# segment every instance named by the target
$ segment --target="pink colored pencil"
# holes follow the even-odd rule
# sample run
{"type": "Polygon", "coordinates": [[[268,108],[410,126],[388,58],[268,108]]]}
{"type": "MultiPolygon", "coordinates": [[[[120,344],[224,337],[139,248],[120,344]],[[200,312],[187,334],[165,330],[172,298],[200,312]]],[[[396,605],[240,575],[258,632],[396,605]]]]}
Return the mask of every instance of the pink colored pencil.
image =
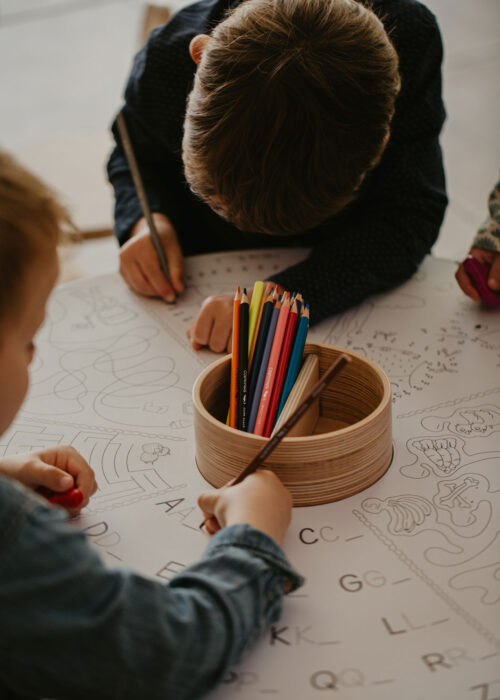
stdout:
{"type": "Polygon", "coordinates": [[[263,435],[267,416],[269,409],[272,391],[278,367],[280,354],[283,343],[285,332],[290,311],[290,298],[289,293],[286,293],[281,307],[267,368],[254,430],[254,434],[263,435]]]}
{"type": "Polygon", "coordinates": [[[267,415],[264,433],[264,437],[270,437],[275,423],[280,398],[288,366],[289,359],[293,344],[294,336],[298,318],[297,307],[297,302],[295,298],[289,315],[282,347],[280,355],[277,373],[272,392],[269,410],[267,415]]]}

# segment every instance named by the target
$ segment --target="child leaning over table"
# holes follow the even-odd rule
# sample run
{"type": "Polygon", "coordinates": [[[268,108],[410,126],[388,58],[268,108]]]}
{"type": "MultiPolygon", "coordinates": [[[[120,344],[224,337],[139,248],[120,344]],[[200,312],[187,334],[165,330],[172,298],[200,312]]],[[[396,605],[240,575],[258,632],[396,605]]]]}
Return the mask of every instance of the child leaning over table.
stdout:
{"type": "MultiPolygon", "coordinates": [[[[92,469],[71,446],[59,447],[0,460],[0,697],[116,699],[197,698],[213,688],[257,638],[280,614],[283,594],[298,587],[303,581],[289,564],[280,546],[290,521],[291,496],[271,471],[256,472],[237,486],[203,493],[198,499],[213,537],[201,559],[165,584],[122,569],[107,569],[81,533],[67,524],[67,514],[34,492],[40,485],[62,493],[75,485],[83,492],[85,506],[96,487],[92,469]]],[[[58,275],[56,248],[60,226],[68,219],[47,188],[0,150],[0,435],[9,427],[21,405],[28,386],[28,368],[34,353],[33,338],[44,318],[46,302],[58,275]]]]}
{"type": "MultiPolygon", "coordinates": [[[[112,127],[117,144],[108,162],[108,174],[115,193],[115,232],[120,244],[120,271],[130,286],[138,293],[172,299],[184,289],[184,256],[216,251],[304,245],[312,249],[305,260],[271,275],[273,281],[290,290],[299,290],[310,305],[312,324],[408,280],[436,240],[447,203],[439,137],[445,115],[441,94],[442,39],[433,13],[416,0],[202,0],[181,10],[165,25],[153,31],[145,47],[137,55],[126,87],[124,113],[153,214],[169,265],[170,285],[164,279],[152,245],[117,129],[112,127]]],[[[232,295],[217,295],[205,301],[191,330],[192,345],[222,352],[231,343],[232,295]]]]}

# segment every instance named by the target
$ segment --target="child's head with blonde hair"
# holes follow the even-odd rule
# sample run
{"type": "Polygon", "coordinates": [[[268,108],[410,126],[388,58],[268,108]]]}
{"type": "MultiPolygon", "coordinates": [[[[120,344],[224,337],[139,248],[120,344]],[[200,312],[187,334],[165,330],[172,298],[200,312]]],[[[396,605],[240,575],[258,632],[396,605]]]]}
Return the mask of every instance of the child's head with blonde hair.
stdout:
{"type": "MultiPolygon", "coordinates": [[[[381,22],[371,10],[354,0],[246,0],[214,28],[199,57],[193,89],[188,98],[183,145],[183,156],[186,178],[193,191],[240,229],[273,234],[289,234],[308,230],[339,211],[354,198],[365,175],[379,160],[386,142],[400,84],[397,55],[381,22]]],[[[196,54],[196,36],[191,49],[196,54]]]]}
{"type": "Polygon", "coordinates": [[[51,190],[4,151],[0,150],[0,387],[0,434],[8,427],[20,406],[28,388],[28,368],[34,353],[33,337],[43,321],[47,299],[55,283],[58,271],[57,250],[61,227],[70,224],[67,212],[58,202],[51,190]]]}
{"type": "Polygon", "coordinates": [[[17,311],[25,298],[30,292],[30,286],[38,268],[48,261],[56,259],[56,248],[60,238],[61,228],[69,224],[69,217],[66,211],[58,202],[53,192],[33,174],[23,167],[10,155],[0,149],[0,323],[17,311]]]}

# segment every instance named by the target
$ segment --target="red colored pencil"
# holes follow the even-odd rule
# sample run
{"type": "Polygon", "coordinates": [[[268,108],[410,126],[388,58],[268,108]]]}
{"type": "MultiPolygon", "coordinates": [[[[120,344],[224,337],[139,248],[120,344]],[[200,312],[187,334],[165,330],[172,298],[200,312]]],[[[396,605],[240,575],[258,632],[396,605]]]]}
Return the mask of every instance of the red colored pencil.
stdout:
{"type": "Polygon", "coordinates": [[[281,307],[267,368],[254,430],[254,434],[260,435],[264,435],[265,424],[269,407],[274,383],[277,371],[280,353],[282,347],[290,309],[290,301],[289,294],[286,293],[281,307]]]}
{"type": "Polygon", "coordinates": [[[233,303],[233,317],[232,340],[231,378],[230,389],[229,418],[229,427],[237,428],[237,402],[238,380],[238,365],[239,343],[239,314],[241,295],[241,290],[238,284],[233,303]]]}
{"type": "Polygon", "coordinates": [[[271,397],[270,405],[265,425],[264,436],[268,437],[271,435],[275,422],[282,390],[287,370],[295,333],[298,318],[297,307],[297,300],[294,299],[288,319],[284,338],[279,360],[278,368],[271,397]]]}

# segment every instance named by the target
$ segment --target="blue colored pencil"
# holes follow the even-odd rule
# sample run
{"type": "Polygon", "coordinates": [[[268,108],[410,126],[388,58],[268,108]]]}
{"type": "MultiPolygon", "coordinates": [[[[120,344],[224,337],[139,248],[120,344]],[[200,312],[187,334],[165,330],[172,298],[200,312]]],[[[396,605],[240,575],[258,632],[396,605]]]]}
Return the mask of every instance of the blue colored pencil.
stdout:
{"type": "Polygon", "coordinates": [[[253,433],[257,417],[261,396],[274,337],[277,323],[281,308],[281,298],[276,304],[273,310],[270,323],[263,354],[258,373],[257,380],[253,396],[247,427],[247,432],[253,433]]]}
{"type": "Polygon", "coordinates": [[[276,417],[277,421],[297,377],[302,359],[303,351],[307,335],[309,323],[309,305],[307,304],[300,319],[294,343],[290,357],[289,364],[282,391],[276,417]]]}

